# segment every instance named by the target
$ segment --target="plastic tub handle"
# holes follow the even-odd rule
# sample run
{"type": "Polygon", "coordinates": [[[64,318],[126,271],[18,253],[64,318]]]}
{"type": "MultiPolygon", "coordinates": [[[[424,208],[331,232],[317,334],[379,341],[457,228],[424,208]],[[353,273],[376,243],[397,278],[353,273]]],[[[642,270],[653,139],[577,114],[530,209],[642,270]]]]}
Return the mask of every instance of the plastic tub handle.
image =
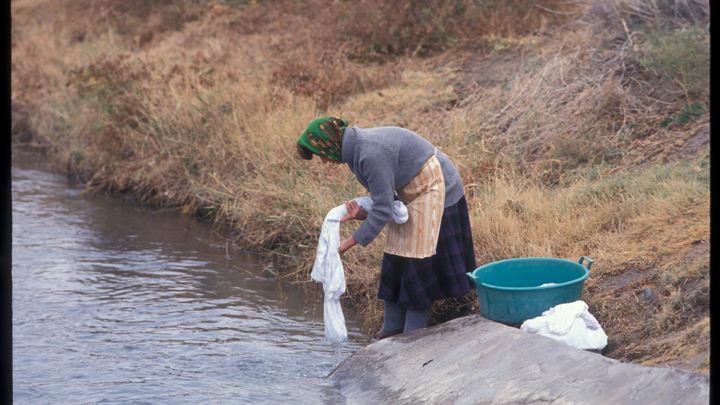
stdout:
{"type": "Polygon", "coordinates": [[[591,267],[594,262],[594,261],[584,256],[582,256],[579,261],[578,263],[582,265],[583,259],[587,260],[588,263],[586,267],[588,271],[589,271],[591,267]]]}

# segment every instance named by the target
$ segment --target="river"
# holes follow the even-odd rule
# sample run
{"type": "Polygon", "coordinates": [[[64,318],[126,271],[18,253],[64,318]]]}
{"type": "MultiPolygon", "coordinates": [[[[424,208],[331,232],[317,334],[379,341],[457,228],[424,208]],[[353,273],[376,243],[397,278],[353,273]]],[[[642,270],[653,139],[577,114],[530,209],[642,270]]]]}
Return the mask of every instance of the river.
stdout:
{"type": "Polygon", "coordinates": [[[337,387],[325,378],[340,361],[369,343],[353,313],[345,308],[349,337],[338,353],[324,338],[322,295],[313,282],[293,284],[276,279],[277,265],[239,250],[227,250],[220,235],[207,224],[176,212],[155,211],[105,196],[85,197],[67,176],[51,172],[36,154],[14,151],[12,164],[13,278],[13,372],[14,404],[341,404],[345,402],[337,387]]]}

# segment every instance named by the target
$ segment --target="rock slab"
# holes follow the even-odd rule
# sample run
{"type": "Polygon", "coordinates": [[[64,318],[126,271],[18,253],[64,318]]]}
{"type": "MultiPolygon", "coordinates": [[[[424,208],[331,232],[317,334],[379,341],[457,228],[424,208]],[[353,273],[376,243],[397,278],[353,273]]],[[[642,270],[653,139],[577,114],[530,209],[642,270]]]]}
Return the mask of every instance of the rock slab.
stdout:
{"type": "Polygon", "coordinates": [[[598,354],[573,348],[543,336],[530,334],[476,315],[471,315],[428,328],[420,329],[376,342],[360,350],[340,364],[328,377],[339,385],[347,404],[554,404],[708,404],[710,400],[709,375],[672,368],[655,368],[620,362],[598,354]]]}

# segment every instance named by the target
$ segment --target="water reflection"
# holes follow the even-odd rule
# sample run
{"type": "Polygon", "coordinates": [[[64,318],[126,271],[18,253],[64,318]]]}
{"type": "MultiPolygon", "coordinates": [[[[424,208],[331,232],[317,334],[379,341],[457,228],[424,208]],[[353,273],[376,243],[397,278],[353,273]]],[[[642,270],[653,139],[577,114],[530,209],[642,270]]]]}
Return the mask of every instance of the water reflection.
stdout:
{"type": "MultiPolygon", "coordinates": [[[[277,281],[271,273],[262,270],[268,264],[240,251],[227,251],[218,235],[207,225],[171,212],[157,212],[104,198],[82,198],[64,176],[50,173],[31,156],[14,155],[12,174],[13,210],[13,282],[14,398],[16,403],[259,403],[343,403],[343,399],[325,377],[337,362],[329,343],[323,342],[322,297],[313,291],[277,281]]],[[[366,344],[366,339],[346,309],[349,335],[342,358],[366,344]]]]}

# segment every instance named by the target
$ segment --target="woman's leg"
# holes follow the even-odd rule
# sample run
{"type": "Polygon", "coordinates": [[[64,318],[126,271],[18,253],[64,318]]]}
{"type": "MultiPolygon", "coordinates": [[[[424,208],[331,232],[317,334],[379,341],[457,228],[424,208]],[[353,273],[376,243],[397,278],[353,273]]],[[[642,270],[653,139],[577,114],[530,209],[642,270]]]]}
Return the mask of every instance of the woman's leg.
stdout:
{"type": "Polygon", "coordinates": [[[405,317],[404,332],[409,332],[409,331],[426,327],[431,307],[426,308],[418,310],[408,309],[405,317]]]}
{"type": "Polygon", "coordinates": [[[381,334],[381,338],[397,332],[402,333],[404,329],[406,321],[406,309],[399,306],[397,303],[389,301],[384,301],[384,317],[383,328],[381,334]]]}

